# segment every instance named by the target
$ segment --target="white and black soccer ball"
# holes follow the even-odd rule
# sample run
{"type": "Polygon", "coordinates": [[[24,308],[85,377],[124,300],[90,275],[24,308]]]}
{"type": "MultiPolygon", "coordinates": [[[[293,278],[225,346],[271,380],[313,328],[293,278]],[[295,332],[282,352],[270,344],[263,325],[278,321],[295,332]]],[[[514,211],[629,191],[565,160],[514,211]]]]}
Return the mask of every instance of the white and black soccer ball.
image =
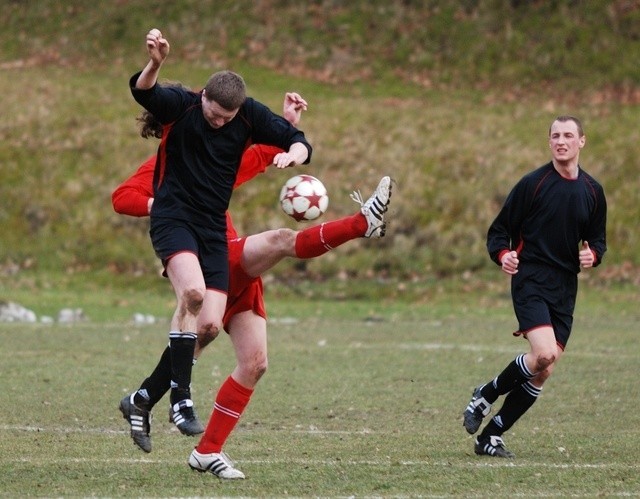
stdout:
{"type": "Polygon", "coordinates": [[[297,221],[314,220],[318,218],[327,210],[329,201],[327,190],[321,181],[311,175],[301,174],[293,177],[288,180],[281,189],[279,200],[282,208],[285,213],[297,221]]]}

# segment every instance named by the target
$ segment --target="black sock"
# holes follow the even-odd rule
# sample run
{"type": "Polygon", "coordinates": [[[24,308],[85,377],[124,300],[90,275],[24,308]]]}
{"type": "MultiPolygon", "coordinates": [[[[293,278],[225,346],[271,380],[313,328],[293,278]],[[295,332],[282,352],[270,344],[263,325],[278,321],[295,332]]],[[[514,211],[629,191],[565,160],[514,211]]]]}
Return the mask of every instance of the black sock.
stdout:
{"type": "Polygon", "coordinates": [[[526,365],[524,360],[525,354],[520,354],[491,382],[483,386],[481,390],[481,394],[487,402],[491,404],[495,402],[499,396],[510,392],[511,390],[532,378],[536,374],[530,372],[526,365]]]}
{"type": "Polygon", "coordinates": [[[191,379],[196,338],[196,333],[188,333],[170,332],[171,366],[171,403],[172,405],[185,398],[189,398],[191,379]]]}
{"type": "Polygon", "coordinates": [[[511,428],[515,423],[536,401],[542,389],[534,386],[529,380],[518,387],[512,390],[507,396],[499,412],[492,418],[479,435],[479,439],[487,438],[490,436],[500,436],[511,428]]]}
{"type": "Polygon", "coordinates": [[[134,396],[134,403],[138,406],[150,410],[156,405],[170,388],[171,380],[171,349],[168,345],[163,352],[157,365],[151,375],[143,381],[139,389],[134,396]]]}

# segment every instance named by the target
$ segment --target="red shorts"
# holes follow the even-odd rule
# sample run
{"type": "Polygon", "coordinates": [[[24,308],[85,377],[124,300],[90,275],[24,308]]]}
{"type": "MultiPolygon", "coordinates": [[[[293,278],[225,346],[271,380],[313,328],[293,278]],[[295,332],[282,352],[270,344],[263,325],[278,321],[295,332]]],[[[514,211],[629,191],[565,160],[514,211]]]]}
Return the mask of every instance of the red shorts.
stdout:
{"type": "Polygon", "coordinates": [[[228,239],[229,284],[226,309],[223,318],[223,326],[228,333],[228,323],[234,315],[246,311],[252,311],[256,314],[266,319],[266,308],[264,302],[263,283],[261,277],[254,278],[246,274],[241,264],[241,258],[246,238],[228,239]]]}

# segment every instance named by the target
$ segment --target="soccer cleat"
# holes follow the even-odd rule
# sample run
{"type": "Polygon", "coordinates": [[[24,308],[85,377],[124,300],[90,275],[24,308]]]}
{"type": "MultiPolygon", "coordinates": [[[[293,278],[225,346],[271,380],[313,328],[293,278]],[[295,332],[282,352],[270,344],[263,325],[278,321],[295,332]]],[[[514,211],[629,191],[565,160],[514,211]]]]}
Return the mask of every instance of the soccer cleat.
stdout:
{"type": "Polygon", "coordinates": [[[375,191],[367,201],[363,201],[360,191],[354,191],[350,196],[350,198],[361,205],[361,212],[367,221],[368,225],[364,237],[369,238],[375,238],[384,237],[386,229],[386,224],[384,219],[384,215],[387,210],[390,202],[391,192],[391,177],[385,176],[380,181],[375,191]]]}
{"type": "Polygon", "coordinates": [[[124,397],[120,403],[119,408],[123,415],[130,425],[130,435],[136,445],[142,450],[147,453],[151,453],[152,447],[150,436],[150,412],[133,404],[133,394],[124,397]]]}
{"type": "Polygon", "coordinates": [[[203,433],[204,429],[195,412],[193,401],[190,399],[184,399],[170,407],[169,414],[170,422],[173,422],[182,434],[192,436],[203,433]]]}
{"type": "Polygon", "coordinates": [[[200,454],[195,448],[189,458],[188,462],[191,469],[200,472],[209,472],[221,479],[245,479],[244,473],[234,467],[234,463],[223,453],[200,454]]]}
{"type": "Polygon", "coordinates": [[[515,454],[505,448],[503,439],[498,436],[491,436],[482,439],[476,438],[474,448],[475,454],[480,455],[485,455],[510,459],[515,458],[515,454]]]}
{"type": "Polygon", "coordinates": [[[481,394],[481,387],[477,387],[473,392],[472,397],[468,405],[463,414],[463,425],[469,434],[473,434],[477,432],[481,424],[484,417],[489,414],[492,405],[488,403],[481,394]]]}

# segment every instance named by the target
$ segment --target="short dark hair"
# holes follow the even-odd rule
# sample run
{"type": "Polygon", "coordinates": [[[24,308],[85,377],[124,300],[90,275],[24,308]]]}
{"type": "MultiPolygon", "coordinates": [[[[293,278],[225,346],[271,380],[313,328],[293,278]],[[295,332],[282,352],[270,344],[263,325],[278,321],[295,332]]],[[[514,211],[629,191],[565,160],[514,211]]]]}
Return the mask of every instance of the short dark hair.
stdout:
{"type": "Polygon", "coordinates": [[[555,121],[564,122],[573,121],[576,125],[580,137],[584,136],[583,126],[580,120],[576,117],[569,115],[561,115],[557,117],[551,124],[549,128],[549,136],[551,133],[551,127],[555,121]]]}
{"type": "Polygon", "coordinates": [[[236,73],[228,70],[224,70],[213,74],[206,83],[204,90],[204,94],[207,99],[215,102],[228,111],[233,111],[241,107],[246,99],[246,86],[242,77],[236,73]]]}

